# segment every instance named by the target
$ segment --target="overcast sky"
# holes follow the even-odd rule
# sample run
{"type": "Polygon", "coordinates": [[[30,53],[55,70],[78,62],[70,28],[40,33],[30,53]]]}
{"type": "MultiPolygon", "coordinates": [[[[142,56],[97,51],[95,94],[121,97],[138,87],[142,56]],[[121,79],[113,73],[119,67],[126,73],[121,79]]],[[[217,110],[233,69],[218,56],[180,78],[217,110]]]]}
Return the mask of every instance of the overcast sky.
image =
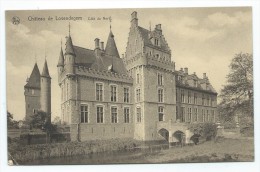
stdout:
{"type": "Polygon", "coordinates": [[[64,49],[65,37],[68,33],[68,27],[69,21],[59,20],[55,20],[55,16],[61,17],[66,16],[82,17],[83,20],[75,21],[70,21],[73,44],[91,49],[94,49],[94,39],[99,38],[106,43],[109,32],[109,20],[97,20],[98,17],[112,17],[112,30],[115,36],[116,43],[120,54],[125,52],[130,25],[131,14],[134,10],[138,12],[139,25],[145,28],[149,29],[149,22],[152,28],[157,24],[162,24],[163,33],[172,51],[172,61],[176,62],[176,69],[178,70],[182,67],[189,67],[189,73],[196,72],[200,78],[205,71],[208,76],[213,87],[219,92],[226,80],[225,78],[229,71],[228,65],[236,53],[245,52],[252,53],[252,13],[251,8],[233,8],[182,8],[160,9],[134,9],[112,10],[86,10],[32,11],[10,11],[6,13],[6,51],[7,57],[6,61],[7,73],[7,110],[14,114],[16,120],[23,119],[25,115],[24,87],[27,76],[30,76],[36,60],[41,73],[46,53],[50,74],[52,78],[52,110],[53,118],[60,115],[60,91],[57,80],[57,65],[62,38],[64,49]],[[45,21],[28,21],[28,16],[45,18],[45,21]],[[16,25],[12,24],[12,19],[15,15],[20,18],[20,24],[16,25]],[[48,21],[49,16],[54,17],[53,21],[48,21]],[[96,20],[88,20],[92,17],[96,18],[96,20]]]}

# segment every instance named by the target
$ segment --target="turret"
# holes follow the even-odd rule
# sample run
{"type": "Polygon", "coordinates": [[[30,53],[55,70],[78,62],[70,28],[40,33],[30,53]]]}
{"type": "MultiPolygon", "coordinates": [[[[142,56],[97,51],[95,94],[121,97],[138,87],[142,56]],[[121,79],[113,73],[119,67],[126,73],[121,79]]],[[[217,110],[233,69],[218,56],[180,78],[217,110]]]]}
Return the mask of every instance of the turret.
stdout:
{"type": "Polygon", "coordinates": [[[107,41],[105,51],[105,53],[111,56],[120,58],[117,48],[114,38],[114,36],[111,30],[110,31],[107,41]]]}
{"type": "Polygon", "coordinates": [[[64,69],[64,57],[62,47],[61,47],[59,59],[57,66],[58,70],[58,80],[60,83],[61,77],[61,75],[64,69]]]}
{"type": "Polygon", "coordinates": [[[46,59],[44,65],[43,70],[41,76],[41,99],[40,97],[41,109],[42,111],[46,112],[49,117],[49,121],[50,120],[51,110],[51,76],[50,78],[48,67],[46,59]]]}
{"type": "Polygon", "coordinates": [[[74,74],[74,70],[75,58],[76,56],[74,50],[74,48],[70,34],[67,38],[65,52],[65,62],[64,66],[67,73],[70,74],[74,74]]]}

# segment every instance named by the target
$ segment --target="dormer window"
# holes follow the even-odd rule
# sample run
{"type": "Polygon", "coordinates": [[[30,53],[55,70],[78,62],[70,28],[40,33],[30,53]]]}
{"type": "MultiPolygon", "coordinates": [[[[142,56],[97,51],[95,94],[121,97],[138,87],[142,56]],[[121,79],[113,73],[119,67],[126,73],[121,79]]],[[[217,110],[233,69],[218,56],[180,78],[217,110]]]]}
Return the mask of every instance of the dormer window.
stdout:
{"type": "Polygon", "coordinates": [[[198,87],[198,81],[196,80],[194,80],[194,87],[198,87]]]}
{"type": "Polygon", "coordinates": [[[159,46],[159,41],[156,37],[155,40],[155,42],[154,42],[156,46],[159,46]]]}
{"type": "Polygon", "coordinates": [[[182,77],[180,76],[178,76],[178,81],[181,81],[182,79],[182,77]]]}

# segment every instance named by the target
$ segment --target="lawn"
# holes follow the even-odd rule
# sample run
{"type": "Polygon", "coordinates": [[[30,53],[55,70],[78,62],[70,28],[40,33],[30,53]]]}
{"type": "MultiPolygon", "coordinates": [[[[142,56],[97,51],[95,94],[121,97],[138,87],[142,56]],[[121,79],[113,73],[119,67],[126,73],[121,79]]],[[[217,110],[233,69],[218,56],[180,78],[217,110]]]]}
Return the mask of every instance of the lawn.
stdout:
{"type": "Polygon", "coordinates": [[[177,147],[173,147],[167,150],[162,150],[156,154],[146,155],[145,160],[151,163],[160,163],[183,162],[207,162],[240,161],[254,161],[254,143],[253,138],[243,138],[239,139],[220,139],[216,141],[211,141],[205,142],[201,144],[193,146],[177,147]]]}

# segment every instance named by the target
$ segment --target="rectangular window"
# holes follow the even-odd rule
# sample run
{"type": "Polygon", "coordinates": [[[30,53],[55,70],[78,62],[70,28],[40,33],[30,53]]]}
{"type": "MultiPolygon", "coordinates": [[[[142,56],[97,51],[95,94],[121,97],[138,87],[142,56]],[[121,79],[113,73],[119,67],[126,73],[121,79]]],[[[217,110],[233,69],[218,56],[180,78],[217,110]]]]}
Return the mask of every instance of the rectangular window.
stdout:
{"type": "Polygon", "coordinates": [[[113,123],[117,123],[118,122],[117,113],[117,107],[111,107],[111,122],[113,123]]]}
{"type": "Polygon", "coordinates": [[[124,123],[129,123],[130,119],[129,121],[130,116],[129,118],[130,112],[130,111],[128,107],[126,108],[124,108],[124,123]]]}
{"type": "Polygon", "coordinates": [[[124,101],[125,103],[129,103],[129,88],[124,88],[124,101]]]}
{"type": "Polygon", "coordinates": [[[207,97],[207,104],[209,107],[210,103],[210,99],[208,95],[207,97]]]}
{"type": "Polygon", "coordinates": [[[198,109],[196,108],[194,108],[194,121],[197,122],[198,120],[198,109]]]}
{"type": "Polygon", "coordinates": [[[159,122],[160,121],[164,121],[164,108],[160,106],[161,107],[158,107],[159,122]]]}
{"type": "Polygon", "coordinates": [[[163,75],[159,73],[158,74],[158,85],[161,85],[159,86],[163,85],[163,75]]]}
{"type": "Polygon", "coordinates": [[[116,97],[117,99],[117,94],[116,96],[117,90],[115,85],[111,85],[111,100],[112,102],[116,102],[117,101],[116,97]]]}
{"type": "Polygon", "coordinates": [[[192,117],[192,109],[190,108],[188,108],[188,117],[187,121],[190,122],[191,122],[191,117],[192,119],[191,115],[192,117]]]}
{"type": "Polygon", "coordinates": [[[179,109],[177,105],[176,107],[176,119],[180,119],[179,113],[179,109]]]}
{"type": "Polygon", "coordinates": [[[203,95],[202,93],[202,105],[206,105],[204,104],[205,102],[204,93],[203,95]]]}
{"type": "Polygon", "coordinates": [[[205,122],[206,120],[205,110],[203,108],[202,110],[202,122],[205,122]]]}
{"type": "Polygon", "coordinates": [[[181,113],[180,120],[181,122],[185,122],[185,107],[181,107],[181,113]]]}
{"type": "Polygon", "coordinates": [[[181,90],[181,102],[184,103],[185,102],[184,91],[185,90],[181,90]]]}
{"type": "Polygon", "coordinates": [[[210,117],[209,110],[207,110],[207,121],[210,122],[210,117]]]}
{"type": "Polygon", "coordinates": [[[158,102],[163,102],[163,89],[158,89],[158,102]]]}
{"type": "Polygon", "coordinates": [[[103,84],[101,83],[96,83],[96,100],[99,101],[103,101],[103,84]]]}
{"type": "Polygon", "coordinates": [[[138,72],[136,78],[136,83],[139,84],[140,82],[140,74],[138,72]]]}
{"type": "Polygon", "coordinates": [[[97,123],[104,123],[104,116],[103,107],[102,106],[98,106],[97,109],[97,123]]]}
{"type": "Polygon", "coordinates": [[[139,108],[136,108],[136,111],[137,123],[141,123],[142,120],[141,115],[141,108],[137,107],[139,108]]]}
{"type": "Polygon", "coordinates": [[[88,106],[86,105],[81,105],[81,123],[88,123],[88,106]]]}
{"type": "Polygon", "coordinates": [[[191,93],[192,92],[188,91],[188,103],[191,104],[191,93]]]}
{"type": "Polygon", "coordinates": [[[212,110],[212,120],[211,118],[212,122],[215,122],[215,112],[216,111],[212,110]]]}
{"type": "Polygon", "coordinates": [[[136,89],[136,101],[139,102],[140,102],[140,98],[141,94],[140,93],[140,89],[136,89]]]}
{"type": "Polygon", "coordinates": [[[197,93],[194,93],[194,104],[197,104],[197,93]]]}

